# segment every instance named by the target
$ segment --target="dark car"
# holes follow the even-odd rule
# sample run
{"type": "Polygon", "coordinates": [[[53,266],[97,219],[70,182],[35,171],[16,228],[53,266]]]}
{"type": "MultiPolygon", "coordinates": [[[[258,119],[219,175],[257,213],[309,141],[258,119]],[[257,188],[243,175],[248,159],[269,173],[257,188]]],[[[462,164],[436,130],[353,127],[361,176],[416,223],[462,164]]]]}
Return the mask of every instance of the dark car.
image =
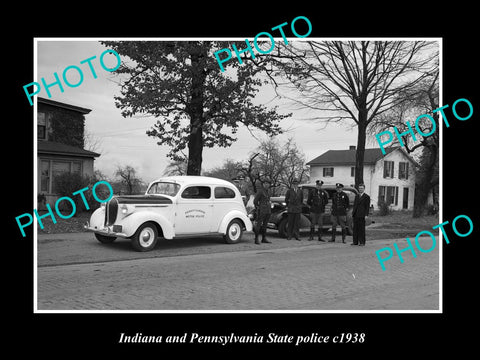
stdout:
{"type": "MultiPolygon", "coordinates": [[[[278,230],[280,236],[286,237],[287,217],[287,210],[284,196],[280,196],[276,197],[271,197],[272,207],[272,212],[268,226],[269,228],[278,230]]],[[[315,183],[308,184],[303,184],[299,186],[304,191],[303,198],[304,198],[300,223],[300,229],[305,228],[309,229],[311,224],[310,219],[310,209],[306,202],[307,201],[309,192],[315,189],[315,183]]],[[[332,224],[331,217],[332,196],[336,191],[335,185],[323,185],[322,189],[328,193],[329,201],[325,208],[325,212],[323,215],[323,228],[331,228],[332,224]]],[[[355,196],[358,192],[355,188],[346,186],[342,189],[348,196],[350,204],[347,214],[347,234],[352,235],[353,224],[352,213],[355,196]]],[[[366,225],[370,225],[373,221],[370,219],[366,219],[366,225]]],[[[339,225],[336,229],[340,229],[339,225]]]]}

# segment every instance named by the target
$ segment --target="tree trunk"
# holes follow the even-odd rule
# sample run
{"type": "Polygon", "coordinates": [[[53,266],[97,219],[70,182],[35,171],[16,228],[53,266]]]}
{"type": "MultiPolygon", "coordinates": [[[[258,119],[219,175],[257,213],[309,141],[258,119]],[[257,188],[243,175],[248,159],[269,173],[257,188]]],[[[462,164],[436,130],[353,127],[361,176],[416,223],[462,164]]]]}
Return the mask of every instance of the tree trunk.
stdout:
{"type": "Polygon", "coordinates": [[[190,131],[188,145],[189,152],[188,156],[187,175],[201,175],[203,144],[203,131],[202,127],[204,123],[204,115],[203,111],[204,101],[204,85],[206,74],[205,76],[204,70],[200,63],[201,59],[205,55],[201,53],[201,48],[197,48],[198,51],[193,51],[191,58],[192,63],[191,67],[192,71],[191,98],[188,108],[190,117],[190,131]]]}
{"type": "Polygon", "coordinates": [[[367,117],[366,112],[359,112],[359,120],[357,128],[358,128],[357,143],[356,152],[355,175],[355,187],[357,187],[364,182],[363,177],[365,148],[366,138],[367,117]]]}
{"type": "Polygon", "coordinates": [[[191,120],[192,128],[189,138],[188,147],[189,151],[188,160],[187,171],[186,175],[200,175],[201,173],[203,145],[203,138],[202,127],[193,125],[194,119],[191,120]]]}
{"type": "Polygon", "coordinates": [[[414,204],[414,208],[412,216],[416,218],[423,216],[428,202],[428,196],[431,190],[432,184],[432,179],[435,174],[435,167],[437,160],[438,149],[435,145],[430,147],[425,147],[424,149],[425,153],[421,163],[422,169],[421,168],[420,178],[416,185],[415,192],[414,204]]]}

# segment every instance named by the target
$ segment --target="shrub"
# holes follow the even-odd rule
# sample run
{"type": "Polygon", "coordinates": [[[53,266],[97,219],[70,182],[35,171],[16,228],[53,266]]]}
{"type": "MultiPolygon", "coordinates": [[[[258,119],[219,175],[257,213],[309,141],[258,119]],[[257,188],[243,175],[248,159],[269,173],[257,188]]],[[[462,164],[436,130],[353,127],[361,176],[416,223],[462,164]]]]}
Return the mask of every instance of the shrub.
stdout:
{"type": "Polygon", "coordinates": [[[389,206],[386,202],[382,201],[378,203],[379,211],[378,215],[381,216],[386,216],[390,214],[390,210],[389,206]]]}
{"type": "Polygon", "coordinates": [[[426,206],[425,211],[427,215],[435,215],[439,212],[438,211],[437,207],[433,204],[430,204],[426,206]]]}
{"type": "MultiPolygon", "coordinates": [[[[61,197],[65,196],[70,198],[74,201],[76,208],[75,214],[81,211],[85,211],[86,209],[84,202],[80,194],[72,195],[74,193],[88,186],[88,191],[82,192],[89,206],[91,212],[100,206],[100,203],[95,200],[91,190],[93,186],[97,181],[95,177],[90,177],[72,173],[63,173],[58,175],[54,179],[56,193],[61,197]]],[[[63,201],[58,205],[64,214],[70,214],[73,210],[70,201],[63,201]]],[[[98,186],[96,189],[97,196],[102,199],[107,198],[109,194],[103,194],[104,191],[103,186],[98,186]]]]}

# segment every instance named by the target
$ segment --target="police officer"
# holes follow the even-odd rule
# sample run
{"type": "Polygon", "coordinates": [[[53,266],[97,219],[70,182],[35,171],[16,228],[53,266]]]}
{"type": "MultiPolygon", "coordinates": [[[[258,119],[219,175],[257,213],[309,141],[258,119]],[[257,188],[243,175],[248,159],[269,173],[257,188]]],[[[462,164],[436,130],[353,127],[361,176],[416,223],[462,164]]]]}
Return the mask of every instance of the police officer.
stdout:
{"type": "Polygon", "coordinates": [[[353,221],[353,243],[350,245],[356,245],[365,246],[365,217],[368,216],[370,207],[370,197],[365,192],[365,184],[359,184],[358,187],[359,194],[357,194],[354,201],[352,213],[353,221]]]}
{"type": "Polygon", "coordinates": [[[287,190],[285,198],[285,202],[287,206],[288,221],[287,230],[287,240],[290,240],[293,234],[296,240],[300,240],[299,237],[299,228],[303,202],[303,192],[298,186],[298,180],[293,180],[291,188],[287,190]]]}
{"type": "Polygon", "coordinates": [[[268,222],[270,217],[271,211],[271,204],[267,189],[265,184],[262,184],[259,188],[254,198],[253,202],[255,207],[256,217],[256,222],[254,230],[255,232],[255,244],[261,244],[258,238],[260,233],[262,236],[261,243],[272,243],[266,239],[266,230],[268,222]]]}
{"type": "Polygon", "coordinates": [[[315,227],[318,223],[318,241],[324,241],[321,237],[322,230],[323,224],[323,215],[325,211],[325,206],[328,202],[328,195],[326,191],[322,190],[323,181],[316,180],[316,188],[309,192],[307,203],[310,207],[310,214],[311,222],[310,235],[309,240],[313,240],[313,238],[315,231],[315,227]]]}
{"type": "Polygon", "coordinates": [[[348,197],[344,191],[343,193],[343,184],[337,182],[336,187],[336,193],[333,195],[332,200],[331,216],[332,224],[332,239],[328,242],[335,242],[335,236],[337,224],[340,224],[341,228],[342,239],[342,243],[345,243],[346,231],[346,217],[347,211],[349,207],[349,201],[348,197]]]}

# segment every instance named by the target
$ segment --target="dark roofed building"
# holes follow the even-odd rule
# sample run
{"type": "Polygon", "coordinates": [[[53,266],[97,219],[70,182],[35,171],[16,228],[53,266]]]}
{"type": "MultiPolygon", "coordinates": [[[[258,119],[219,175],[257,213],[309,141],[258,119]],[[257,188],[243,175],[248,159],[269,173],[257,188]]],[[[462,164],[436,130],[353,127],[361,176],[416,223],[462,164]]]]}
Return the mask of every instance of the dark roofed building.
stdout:
{"type": "Polygon", "coordinates": [[[38,106],[37,115],[37,163],[38,195],[44,195],[47,203],[53,205],[58,197],[54,179],[58,175],[66,172],[86,176],[94,176],[94,159],[101,154],[84,149],[84,128],[85,116],[92,110],[81,107],[38,97],[37,102],[38,106]]]}
{"type": "MultiPolygon", "coordinates": [[[[418,164],[400,147],[385,148],[386,153],[384,156],[380,148],[365,149],[364,162],[364,172],[363,177],[367,192],[371,197],[373,205],[378,206],[378,202],[386,202],[392,209],[413,209],[413,205],[415,186],[415,171],[418,164]]],[[[313,182],[318,179],[323,180],[325,184],[334,184],[339,182],[345,185],[354,186],[356,151],[355,146],[350,146],[349,150],[329,150],[307,163],[310,167],[310,178],[313,182]]]]}
{"type": "Polygon", "coordinates": [[[56,142],[39,141],[37,145],[38,145],[37,150],[37,154],[44,155],[48,154],[62,156],[74,156],[90,158],[101,156],[98,153],[72,146],[56,142]]]}

